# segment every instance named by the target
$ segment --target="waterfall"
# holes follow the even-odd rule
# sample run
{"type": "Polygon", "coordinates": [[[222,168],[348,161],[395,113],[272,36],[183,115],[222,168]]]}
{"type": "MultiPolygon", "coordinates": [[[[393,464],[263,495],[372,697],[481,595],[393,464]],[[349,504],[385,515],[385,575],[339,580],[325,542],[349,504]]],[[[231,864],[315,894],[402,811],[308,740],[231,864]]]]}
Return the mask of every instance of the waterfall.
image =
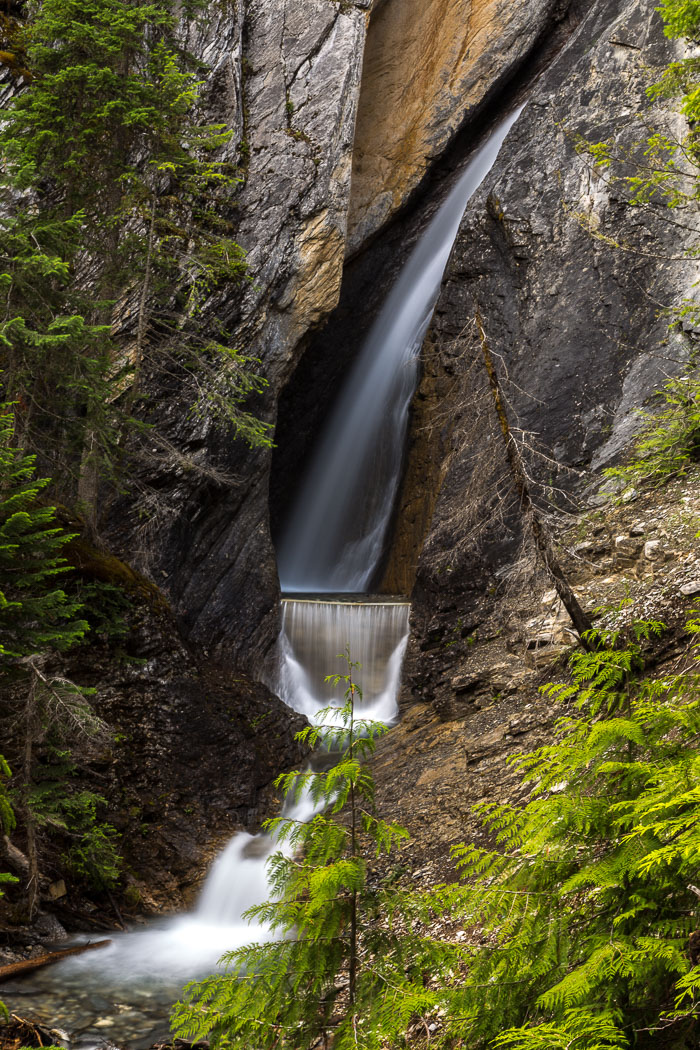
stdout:
{"type": "Polygon", "coordinates": [[[417,380],[419,352],[434,309],[443,275],[466,205],[493,166],[504,139],[523,107],[504,120],[476,153],[416,245],[389,294],[359,354],[346,385],[320,439],[319,445],[299,492],[278,552],[278,564],[284,593],[364,592],[370,585],[381,557],[399,483],[409,411],[417,380]]]}
{"type": "Polygon", "coordinates": [[[320,709],[342,702],[342,690],[324,682],[326,676],[333,673],[342,674],[347,669],[338,659],[338,653],[347,650],[352,660],[360,665],[352,676],[362,689],[363,697],[357,714],[362,719],[391,723],[397,715],[396,701],[402,660],[407,639],[409,606],[406,602],[375,601],[357,602],[288,600],[283,601],[283,620],[279,646],[280,663],[278,693],[288,705],[313,720],[320,709]]]}
{"type": "MultiPolygon", "coordinates": [[[[287,593],[325,595],[315,600],[290,598],[283,601],[283,622],[273,674],[275,687],[283,701],[313,721],[329,703],[342,703],[342,689],[330,690],[323,677],[347,669],[336,657],[346,650],[362,665],[353,675],[364,691],[358,717],[391,723],[396,717],[401,664],[408,634],[408,602],[388,599],[341,600],[338,595],[363,593],[376,573],[398,487],[409,408],[415,387],[418,355],[465,206],[493,164],[505,137],[520,109],[501,124],[473,158],[421,238],[390,293],[364,345],[306,477],[279,552],[280,577],[287,593]]],[[[167,1033],[167,1012],[183,981],[213,972],[222,953],[270,937],[270,931],[243,918],[244,911],[270,896],[265,862],[278,844],[269,835],[237,834],[214,863],[195,910],[140,931],[115,936],[109,949],[68,960],[12,990],[22,1009],[70,1031],[74,1050],[89,1050],[109,1040],[145,1048],[167,1033]]],[[[295,820],[309,820],[315,808],[307,795],[284,809],[295,820]]]]}

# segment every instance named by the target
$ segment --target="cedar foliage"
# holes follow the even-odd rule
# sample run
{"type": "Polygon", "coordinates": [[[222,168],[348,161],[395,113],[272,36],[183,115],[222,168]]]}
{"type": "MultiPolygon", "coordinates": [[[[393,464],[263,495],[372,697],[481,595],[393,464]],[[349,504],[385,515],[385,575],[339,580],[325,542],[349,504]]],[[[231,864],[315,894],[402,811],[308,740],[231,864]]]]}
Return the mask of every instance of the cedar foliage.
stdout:
{"type": "MultiPolygon", "coordinates": [[[[368,879],[363,858],[353,845],[354,819],[338,819],[342,807],[362,815],[362,832],[378,851],[390,848],[404,831],[384,825],[372,812],[372,779],[357,758],[372,751],[373,737],[359,738],[351,707],[342,712],[345,749],[339,765],[328,773],[291,774],[278,782],[287,790],[307,790],[329,809],[304,825],[283,816],[269,825],[294,851],[276,853],[271,866],[273,899],[250,913],[282,940],[251,945],[224,957],[230,971],[190,986],[174,1014],[175,1031],[189,1040],[210,1033],[216,1046],[310,1048],[316,1046],[379,1048],[406,1045],[406,1029],[419,1019],[429,1028],[431,1046],[475,1050],[611,1050],[658,1047],[693,1050],[700,1035],[700,955],[697,951],[700,836],[700,677],[696,644],[684,670],[658,675],[645,673],[645,648],[664,628],[654,621],[634,623],[630,638],[603,629],[590,634],[593,651],[572,654],[570,684],[549,685],[545,693],[565,706],[553,744],[513,760],[531,794],[524,808],[493,802],[479,808],[492,848],[464,844],[453,850],[464,881],[418,893],[368,879]],[[470,932],[464,939],[429,933],[425,925],[439,917],[470,932]],[[356,904],[357,940],[353,941],[353,908],[356,904]]],[[[700,635],[700,620],[686,625],[691,639],[700,635]]],[[[318,742],[320,729],[308,729],[304,738],[318,742]]]]}
{"type": "MultiPolygon", "coordinates": [[[[696,1046],[700,1029],[697,1006],[700,970],[690,944],[698,923],[697,858],[700,847],[700,758],[696,747],[700,725],[700,675],[694,665],[680,673],[658,676],[643,674],[644,641],[663,630],[658,622],[635,623],[633,637],[627,642],[615,632],[592,632],[598,651],[571,656],[572,684],[547,686],[546,693],[570,708],[558,723],[556,743],[512,760],[532,794],[523,808],[493,802],[479,808],[495,847],[487,850],[468,843],[454,850],[466,885],[438,890],[439,901],[469,927],[479,929],[484,943],[472,949],[463,980],[444,992],[441,1046],[495,1047],[505,1050],[610,1050],[614,1047],[665,1047],[686,1050],[696,1046]]],[[[688,623],[690,635],[700,635],[699,621],[688,623]]]]}

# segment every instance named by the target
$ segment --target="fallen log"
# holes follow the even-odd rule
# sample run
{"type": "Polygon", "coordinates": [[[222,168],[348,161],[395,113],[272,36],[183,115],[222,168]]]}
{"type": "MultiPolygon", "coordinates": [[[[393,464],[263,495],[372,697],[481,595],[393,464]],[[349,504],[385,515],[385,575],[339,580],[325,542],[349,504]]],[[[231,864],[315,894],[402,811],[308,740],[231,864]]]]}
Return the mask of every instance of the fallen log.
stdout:
{"type": "Polygon", "coordinates": [[[70,956],[78,955],[90,950],[100,949],[112,943],[110,939],[92,942],[70,948],[48,953],[37,957],[13,963],[0,967],[0,983],[13,977],[25,974],[55,963],[70,956]]]}

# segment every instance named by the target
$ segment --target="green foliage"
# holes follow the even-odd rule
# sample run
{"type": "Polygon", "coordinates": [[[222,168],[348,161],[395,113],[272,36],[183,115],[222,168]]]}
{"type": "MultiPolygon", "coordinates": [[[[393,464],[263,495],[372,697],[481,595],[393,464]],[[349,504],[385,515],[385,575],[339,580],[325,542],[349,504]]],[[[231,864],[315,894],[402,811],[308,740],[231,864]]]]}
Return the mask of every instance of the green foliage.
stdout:
{"type": "MultiPolygon", "coordinates": [[[[35,458],[15,447],[15,425],[12,406],[0,406],[0,638],[0,685],[7,693],[6,715],[12,709],[15,734],[19,731],[23,761],[16,776],[5,786],[11,772],[4,759],[0,758],[0,825],[7,834],[13,830],[15,807],[23,829],[51,826],[70,838],[69,861],[75,872],[101,884],[113,882],[119,873],[114,829],[98,821],[96,808],[102,797],[73,788],[73,777],[77,769],[72,752],[79,746],[84,758],[94,746],[102,746],[109,740],[106,725],[95,715],[88,698],[91,691],[81,688],[61,675],[46,670],[45,665],[56,652],[65,652],[81,640],[89,628],[86,620],[78,617],[82,604],[58,586],[58,578],[70,568],[61,554],[71,536],[56,524],[53,507],[41,505],[40,498],[48,480],[35,478],[35,458]]],[[[36,846],[29,847],[30,861],[36,863],[36,846]]]]}
{"type": "Polygon", "coordinates": [[[608,468],[605,472],[606,476],[620,478],[623,483],[657,482],[662,485],[672,475],[686,473],[689,467],[700,461],[700,376],[688,375],[670,380],[665,384],[661,395],[663,402],[660,411],[643,413],[644,425],[634,444],[630,459],[622,466],[608,468]]]}
{"type": "Polygon", "coordinates": [[[110,745],[111,737],[108,727],[95,713],[89,699],[92,690],[82,688],[62,676],[44,674],[35,661],[30,666],[32,676],[21,724],[24,760],[14,786],[14,796],[20,822],[30,834],[30,862],[38,869],[40,852],[37,832],[48,831],[53,839],[63,843],[65,861],[72,874],[98,888],[109,887],[117,881],[121,870],[117,833],[111,825],[102,821],[98,811],[107,803],[103,797],[82,786],[79,777],[79,768],[110,745]]]}
{"type": "Polygon", "coordinates": [[[141,430],[134,414],[144,363],[177,375],[193,391],[196,408],[209,401],[208,411],[252,445],[270,444],[269,428],[241,406],[264,385],[249,357],[230,346],[226,332],[198,321],[204,302],[224,284],[239,283],[247,276],[244,254],[233,237],[229,197],[239,178],[235,166],[217,159],[233,133],[223,126],[200,123],[201,66],[178,42],[178,18],[191,18],[207,6],[200,0],[182,5],[173,0],[126,4],[120,0],[46,0],[35,8],[23,39],[32,78],[5,112],[1,143],[6,216],[1,220],[0,277],[6,308],[0,327],[0,357],[7,397],[16,402],[22,443],[41,455],[66,499],[80,499],[92,516],[100,477],[115,481],[122,470],[124,436],[141,430]],[[154,332],[166,355],[150,352],[154,332]]]}
{"type": "MultiPolygon", "coordinates": [[[[358,738],[351,707],[343,712],[343,752],[339,765],[327,773],[292,774],[279,780],[286,791],[306,791],[326,809],[304,825],[283,816],[269,826],[287,848],[272,860],[273,900],[251,912],[283,940],[246,947],[225,957],[232,971],[191,986],[175,1013],[175,1030],[189,1040],[211,1032],[216,1046],[309,1048],[331,1037],[334,1048],[400,1046],[411,1021],[436,1019],[430,1045],[473,1050],[605,1050],[662,1045],[677,1050],[693,1050],[700,1035],[700,969],[689,945],[698,925],[697,858],[700,852],[700,673],[692,659],[686,669],[656,675],[645,673],[644,646],[664,628],[652,620],[635,624],[628,638],[617,632],[594,632],[592,650],[571,657],[572,683],[546,686],[547,695],[567,705],[553,744],[512,760],[530,797],[522,808],[494,802],[479,807],[492,847],[465,844],[453,850],[464,881],[420,895],[366,876],[368,845],[378,852],[390,849],[400,832],[379,822],[372,809],[373,783],[358,758],[373,749],[373,737],[358,738]],[[426,925],[438,916],[472,933],[459,942],[427,935],[426,925]],[[349,810],[362,818],[363,852],[353,847],[356,820],[338,817],[349,810]]],[[[313,745],[322,741],[324,729],[308,728],[302,736],[313,745]]],[[[700,635],[700,621],[690,621],[688,632],[700,635]]]]}
{"type": "MultiPolygon", "coordinates": [[[[15,820],[9,797],[7,791],[7,781],[11,776],[11,771],[7,762],[4,757],[0,754],[0,834],[10,834],[15,825],[15,820]]],[[[1,882],[6,876],[0,875],[1,882]]]]}
{"type": "Polygon", "coordinates": [[[100,795],[87,791],[81,791],[65,799],[62,806],[68,828],[74,841],[70,845],[66,859],[75,875],[84,879],[98,889],[115,885],[121,874],[121,859],[118,849],[118,834],[113,826],[99,819],[98,807],[106,805],[106,800],[100,795]]]}
{"type": "Polygon", "coordinates": [[[700,30],[700,0],[662,0],[661,6],[657,9],[664,19],[666,35],[672,38],[685,37],[692,39],[700,30]]]}
{"type": "Polygon", "coordinates": [[[616,1025],[612,1017],[605,1015],[593,1015],[584,1010],[572,1010],[565,1013],[562,1024],[545,1023],[526,1029],[511,1029],[497,1036],[491,1045],[496,1049],[505,1048],[512,1050],[614,1050],[627,1047],[627,1041],[616,1025]]]}
{"type": "Polygon", "coordinates": [[[444,956],[453,957],[453,947],[426,938],[414,929],[415,922],[426,917],[420,897],[369,874],[367,856],[390,853],[407,837],[404,828],[384,822],[375,812],[373,779],[363,760],[373,752],[376,739],[386,728],[357,718],[355,704],[361,694],[352,679],[353,663],[348,674],[331,678],[347,685],[346,706],[328,710],[329,725],[304,729],[300,739],[315,746],[331,741],[340,751],[339,762],[329,771],[285,774],[277,785],[297,800],[307,794],[321,810],[307,823],[285,815],[267,824],[280,847],[268,864],[273,891],[272,899],[248,913],[279,939],[244,947],[223,957],[229,971],[187,987],[184,1001],[176,1006],[173,1019],[175,1030],[188,1040],[210,1033],[216,1047],[306,1049],[331,1040],[335,1050],[403,1045],[403,1035],[411,1018],[424,1015],[436,1005],[437,996],[424,980],[425,975],[441,969],[444,956]]]}
{"type": "MultiPolygon", "coordinates": [[[[7,781],[11,776],[11,770],[4,757],[0,754],[0,835],[5,834],[9,835],[15,827],[15,818],[7,788],[7,781]]],[[[0,871],[0,886],[4,883],[14,883],[18,881],[15,877],[5,872],[0,871]]],[[[7,1011],[4,1005],[0,1000],[0,1016],[8,1016],[7,1011]]],[[[2,896],[2,889],[0,888],[0,896],[2,896]]]]}
{"type": "MultiPolygon", "coordinates": [[[[694,172],[697,182],[698,138],[694,124],[700,114],[700,61],[695,54],[681,61],[673,63],[664,71],[661,81],[650,88],[648,94],[653,99],[680,99],[680,109],[690,122],[690,130],[680,143],[662,135],[651,135],[648,156],[665,158],[662,168],[662,181],[667,180],[673,181],[677,176],[694,172]]],[[[665,33],[670,39],[685,39],[695,43],[700,29],[700,5],[697,0],[665,0],[658,9],[664,21],[665,33]]],[[[698,198],[698,189],[696,185],[689,190],[679,191],[671,198],[673,207],[698,198]]],[[[649,175],[652,187],[656,180],[656,172],[651,164],[649,175]]],[[[643,176],[634,176],[633,184],[645,185],[643,176]]]]}
{"type": "Polygon", "coordinates": [[[26,455],[14,446],[14,418],[11,406],[0,406],[0,638],[0,675],[21,671],[23,659],[48,649],[63,651],[83,637],[87,627],[86,621],[78,618],[79,604],[69,598],[57,584],[57,577],[66,571],[67,565],[60,552],[71,537],[56,525],[53,507],[42,506],[38,498],[48,481],[35,478],[35,457],[26,455]]]}
{"type": "Polygon", "coordinates": [[[115,654],[129,633],[129,614],[133,612],[133,603],[130,595],[126,593],[123,587],[97,580],[85,581],[79,580],[75,588],[75,593],[82,606],[82,613],[88,625],[90,638],[100,637],[115,654]]]}
{"type": "MultiPolygon", "coordinates": [[[[482,945],[473,948],[464,981],[448,993],[441,1046],[458,1037],[471,1050],[492,1045],[513,1050],[602,1050],[614,1047],[653,1046],[664,1032],[664,1046],[691,1049],[698,1040],[697,994],[700,989],[700,968],[689,961],[689,936],[697,928],[697,858],[700,847],[700,758],[696,747],[700,726],[700,675],[696,668],[657,677],[643,675],[639,642],[626,643],[618,636],[598,635],[598,651],[572,655],[573,687],[548,686],[549,696],[576,701],[575,711],[558,721],[556,743],[512,760],[530,789],[530,801],[521,809],[493,802],[481,807],[481,814],[496,848],[484,849],[468,843],[454,851],[467,884],[460,890],[444,890],[465,925],[481,931],[482,945]]],[[[660,624],[637,624],[639,640],[659,632],[660,624]]],[[[689,623],[691,634],[700,633],[698,622],[689,623]]]]}
{"type": "Polygon", "coordinates": [[[128,5],[118,0],[45,0],[27,28],[27,48],[32,75],[31,88],[20,95],[10,109],[7,131],[7,156],[14,162],[21,185],[34,187],[41,178],[56,180],[70,202],[85,195],[90,205],[90,217],[98,221],[100,208],[115,222],[112,194],[125,192],[119,183],[131,175],[124,152],[133,146],[151,153],[168,133],[171,112],[187,113],[197,93],[194,75],[181,77],[174,55],[162,38],[172,39],[175,23],[175,5],[167,0],[128,5]]]}
{"type": "MultiPolygon", "coordinates": [[[[38,828],[51,829],[65,844],[64,860],[73,875],[98,889],[114,886],[121,873],[121,859],[118,849],[118,834],[112,825],[100,819],[99,811],[107,804],[104,797],[75,783],[76,767],[71,750],[65,747],[65,727],[48,726],[49,741],[39,749],[26,801],[33,820],[38,828]]],[[[72,715],[80,726],[80,733],[86,742],[105,739],[105,727],[95,717],[82,695],[74,688],[71,699],[76,707],[72,715]]]]}

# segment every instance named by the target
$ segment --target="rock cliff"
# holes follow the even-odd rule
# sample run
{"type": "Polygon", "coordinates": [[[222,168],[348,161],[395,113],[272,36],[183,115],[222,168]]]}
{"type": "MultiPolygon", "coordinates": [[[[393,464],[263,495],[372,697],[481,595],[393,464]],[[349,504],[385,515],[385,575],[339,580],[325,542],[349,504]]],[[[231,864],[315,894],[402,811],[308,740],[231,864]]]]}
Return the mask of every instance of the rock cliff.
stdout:
{"type": "MultiPolygon", "coordinates": [[[[541,492],[552,486],[579,493],[595,481],[595,470],[613,460],[638,426],[638,410],[668,376],[688,362],[697,338],[691,330],[669,332],[660,308],[678,303],[690,293],[695,266],[682,254],[693,234],[679,232],[662,209],[628,207],[624,185],[611,183],[579,146],[579,139],[614,141],[621,152],[644,140],[646,126],[673,129],[679,117],[650,103],[645,90],[674,54],[657,14],[640,0],[610,0],[593,5],[581,28],[533,92],[492,173],[468,208],[452,257],[430,335],[419,419],[431,432],[427,459],[424,439],[415,438],[417,460],[432,464],[433,484],[420,483],[429,500],[439,492],[427,539],[414,537],[421,548],[413,606],[414,650],[411,662],[415,690],[426,686],[450,706],[444,689],[455,654],[444,651],[445,640],[459,620],[473,634],[518,555],[520,534],[503,469],[502,444],[485,383],[475,312],[479,308],[507,390],[510,414],[541,492]]],[[[407,508],[420,501],[415,487],[404,494],[407,508]]]]}
{"type": "MultiPolygon", "coordinates": [[[[647,210],[640,218],[577,147],[577,136],[629,145],[641,136],[636,114],[660,121],[674,118],[649,107],[644,88],[673,53],[656,13],[640,0],[606,0],[568,4],[429,3],[420,8],[419,31],[396,0],[350,4],[319,0],[271,5],[251,0],[197,44],[214,68],[209,99],[212,116],[237,123],[246,179],[237,198],[238,239],[248,250],[254,280],[244,293],[222,292],[205,309],[225,321],[233,343],[259,359],[269,386],[254,408],[277,425],[277,451],[251,453],[208,423],[195,423],[176,398],[159,409],[161,426],[196,469],[165,465],[151,478],[159,488],[160,510],[146,544],[151,571],[168,592],[187,636],[219,660],[259,672],[277,629],[278,582],[269,526],[281,520],[311,442],[379,301],[444,191],[430,162],[441,153],[447,183],[478,137],[515,97],[528,102],[493,171],[466,213],[424,352],[423,381],[416,400],[405,483],[384,584],[386,590],[413,591],[412,637],[406,674],[410,688],[444,714],[457,701],[477,629],[489,619],[520,541],[482,376],[473,317],[479,306],[492,350],[508,375],[507,392],[514,421],[539,453],[529,458],[537,479],[580,497],[593,469],[620,451],[635,423],[634,409],[649,397],[668,369],[688,358],[693,333],[668,335],[657,307],[676,301],[692,284],[691,267],[678,251],[677,238],[647,210]],[[465,31],[440,52],[445,62],[429,65],[423,45],[451,25],[465,31]],[[403,95],[397,54],[410,74],[403,95]],[[540,68],[549,63],[535,85],[525,75],[540,68]]],[[[119,537],[125,549],[132,541],[127,529],[119,537]]]]}
{"type": "MultiPolygon", "coordinates": [[[[207,94],[209,116],[236,127],[230,155],[244,166],[245,180],[235,200],[238,240],[247,251],[252,280],[243,293],[235,288],[216,295],[204,310],[226,325],[231,342],[259,361],[268,389],[251,407],[268,421],[276,421],[279,399],[312,337],[338,301],[348,240],[348,213],[353,213],[353,251],[406,201],[430,165],[464,123],[483,113],[486,102],[526,61],[533,48],[561,18],[568,5],[547,0],[532,3],[433,2],[421,5],[416,24],[398,0],[343,2],[316,0],[271,5],[260,0],[239,1],[215,17],[206,31],[189,43],[212,67],[207,94]],[[400,93],[386,95],[380,75],[384,55],[390,61],[392,82],[397,86],[404,69],[417,71],[400,93]],[[388,161],[372,167],[369,183],[360,171],[379,136],[389,143],[388,161]],[[365,212],[368,197],[383,201],[380,211],[365,212]],[[430,38],[440,61],[428,62],[426,46],[430,38]],[[400,100],[416,93],[411,108],[400,100]],[[459,40],[446,43],[453,27],[459,40]]],[[[187,636],[232,664],[242,663],[257,670],[277,630],[278,582],[268,523],[269,453],[252,453],[207,422],[195,422],[177,394],[153,381],[151,414],[179,456],[144,469],[144,480],[157,491],[156,509],[146,530],[133,509],[124,511],[131,524],[121,528],[118,540],[127,558],[135,547],[172,600],[187,636]]],[[[333,350],[324,354],[329,373],[321,380],[326,394],[333,383],[333,350]]],[[[288,453],[297,470],[301,450],[292,440],[288,453]]]]}
{"type": "MultiPolygon", "coordinates": [[[[268,386],[268,396],[253,407],[264,418],[274,420],[276,399],[294,363],[295,348],[304,333],[323,318],[335,304],[341,278],[356,109],[369,0],[346,4],[320,0],[274,4],[254,0],[227,6],[194,46],[212,68],[207,87],[209,116],[237,129],[231,157],[242,165],[245,179],[235,200],[238,242],[246,249],[252,280],[245,289],[224,290],[205,305],[205,313],[226,326],[231,343],[257,359],[268,386]]],[[[158,503],[145,544],[149,568],[166,588],[191,639],[216,649],[230,662],[251,661],[276,632],[277,573],[267,531],[267,460],[221,433],[208,421],[194,423],[178,392],[164,391],[158,378],[151,387],[156,408],[153,417],[192,469],[165,463],[144,480],[158,491],[158,503]]]]}
{"type": "Polygon", "coordinates": [[[460,127],[492,99],[518,69],[544,31],[564,15],[570,5],[554,0],[445,0],[384,0],[373,13],[366,47],[353,156],[352,192],[348,220],[348,252],[358,251],[368,236],[378,230],[408,198],[436,159],[442,155],[460,127]]]}
{"type": "MultiPolygon", "coordinates": [[[[110,776],[120,832],[147,839],[145,880],[169,866],[174,876],[163,892],[184,900],[212,840],[242,823],[255,823],[274,771],[301,758],[289,738],[293,722],[262,686],[230,676],[231,667],[260,674],[278,626],[279,588],[270,526],[279,527],[313,438],[387,288],[466,157],[497,118],[518,100],[527,104],[493,171],[466,211],[425,348],[403,486],[382,589],[413,594],[412,633],[406,666],[405,723],[379,753],[380,781],[396,815],[423,822],[426,857],[438,831],[443,846],[463,830],[469,803],[493,790],[510,790],[502,759],[515,735],[534,747],[549,733],[551,711],[531,693],[529,713],[521,720],[518,675],[526,643],[510,623],[521,536],[483,374],[474,312],[479,311],[538,490],[557,490],[560,509],[596,498],[596,472],[623,449],[636,425],[635,411],[697,348],[694,330],[669,332],[660,310],[686,296],[696,276],[682,249],[690,245],[652,209],[634,211],[579,147],[579,137],[631,148],[645,133],[637,118],[668,128],[679,118],[649,103],[644,89],[674,54],[647,0],[236,0],[213,9],[208,27],[190,33],[186,44],[209,65],[206,115],[235,129],[227,150],[244,175],[231,207],[237,239],[247,252],[252,280],[243,288],[224,289],[204,305],[204,316],[223,323],[232,344],[257,360],[268,387],[250,407],[276,426],[277,450],[252,452],[206,419],[196,420],[176,384],[151,374],[148,412],[177,455],[136,465],[154,502],[143,508],[124,498],[109,537],[122,555],[147,570],[171,600],[185,643],[166,613],[133,628],[133,665],[84,667],[82,679],[101,674],[100,709],[127,736],[110,776]],[[472,797],[457,798],[464,771],[485,773],[472,797]],[[178,828],[178,812],[197,799],[187,827],[178,828]],[[461,755],[467,728],[477,758],[461,755]]],[[[519,619],[537,624],[539,612],[531,577],[519,619]]],[[[524,690],[535,690],[538,666],[529,667],[524,690]]],[[[581,579],[595,602],[594,573],[581,579]]],[[[625,542],[637,525],[624,520],[625,542]]]]}

